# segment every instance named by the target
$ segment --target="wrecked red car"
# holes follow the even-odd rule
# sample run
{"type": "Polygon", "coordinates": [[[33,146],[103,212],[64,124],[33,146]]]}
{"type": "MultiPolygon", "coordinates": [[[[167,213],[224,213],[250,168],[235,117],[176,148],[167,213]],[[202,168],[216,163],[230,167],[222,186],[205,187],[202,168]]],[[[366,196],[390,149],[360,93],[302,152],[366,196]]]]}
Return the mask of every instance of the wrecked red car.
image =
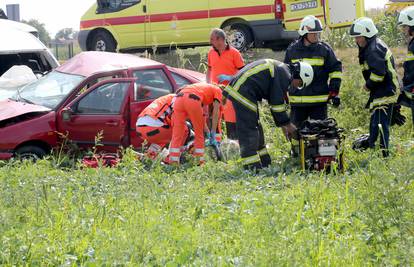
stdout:
{"type": "Polygon", "coordinates": [[[101,52],[83,52],[35,82],[25,86],[11,98],[0,102],[0,159],[9,159],[17,155],[30,158],[39,158],[44,156],[61,143],[63,135],[81,148],[92,148],[95,144],[95,137],[101,133],[101,149],[110,152],[114,152],[120,147],[140,147],[142,142],[135,132],[135,125],[137,117],[143,109],[155,99],[163,95],[173,92],[183,85],[203,81],[205,76],[200,73],[188,70],[173,68],[161,63],[132,55],[101,52]]]}

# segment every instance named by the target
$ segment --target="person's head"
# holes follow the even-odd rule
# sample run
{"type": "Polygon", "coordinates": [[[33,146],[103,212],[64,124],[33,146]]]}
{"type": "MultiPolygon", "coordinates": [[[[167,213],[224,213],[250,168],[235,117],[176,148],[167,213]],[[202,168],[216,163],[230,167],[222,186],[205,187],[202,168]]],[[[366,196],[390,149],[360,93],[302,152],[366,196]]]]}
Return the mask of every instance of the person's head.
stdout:
{"type": "Polygon", "coordinates": [[[321,21],[319,19],[312,15],[308,15],[302,19],[299,30],[298,31],[299,35],[304,39],[306,45],[314,44],[319,42],[320,40],[320,34],[323,30],[321,21]]]}
{"type": "Polygon", "coordinates": [[[402,27],[404,34],[408,37],[413,37],[414,35],[414,6],[410,6],[402,10],[399,15],[398,19],[397,24],[402,27]]]}
{"type": "Polygon", "coordinates": [[[314,72],[312,67],[309,63],[303,62],[296,62],[288,65],[292,76],[292,80],[291,85],[295,88],[301,89],[305,87],[306,87],[312,83],[314,75],[314,72]]]}
{"type": "Polygon", "coordinates": [[[378,30],[375,25],[372,19],[365,17],[361,17],[354,21],[352,25],[351,26],[350,31],[349,33],[351,37],[355,37],[355,40],[358,46],[362,48],[366,46],[368,44],[368,40],[374,37],[378,34],[378,30]]]}
{"type": "Polygon", "coordinates": [[[226,34],[222,29],[216,28],[212,30],[210,36],[210,44],[215,48],[221,50],[219,49],[223,49],[227,46],[226,35],[226,34]]]}

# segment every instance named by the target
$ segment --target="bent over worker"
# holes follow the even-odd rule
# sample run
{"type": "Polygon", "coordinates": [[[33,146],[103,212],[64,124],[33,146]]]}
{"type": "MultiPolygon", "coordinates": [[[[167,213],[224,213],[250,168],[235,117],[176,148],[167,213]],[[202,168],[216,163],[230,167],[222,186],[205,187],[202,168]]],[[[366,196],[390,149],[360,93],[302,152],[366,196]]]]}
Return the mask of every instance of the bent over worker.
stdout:
{"type": "Polygon", "coordinates": [[[204,83],[196,83],[181,88],[177,93],[176,99],[173,105],[174,111],[172,115],[172,138],[169,150],[169,163],[179,163],[185,138],[186,120],[189,119],[193,127],[194,133],[195,135],[193,155],[198,159],[200,163],[204,163],[204,149],[205,145],[204,138],[204,134],[205,118],[203,112],[203,105],[213,105],[211,130],[205,129],[210,139],[211,144],[216,142],[215,137],[219,116],[219,111],[222,101],[222,90],[216,85],[204,83]]]}
{"type": "MultiPolygon", "coordinates": [[[[170,143],[172,136],[171,118],[172,110],[172,105],[175,94],[169,94],[156,99],[139,114],[136,125],[136,130],[139,136],[144,140],[148,142],[149,146],[147,152],[147,156],[151,158],[155,158],[163,148],[170,143]]],[[[188,136],[189,131],[186,126],[183,132],[184,136],[188,136]]]]}
{"type": "Polygon", "coordinates": [[[395,67],[394,59],[390,50],[384,42],[377,37],[378,30],[372,20],[366,17],[362,17],[354,21],[350,29],[350,35],[355,38],[356,43],[359,48],[359,62],[362,68],[362,73],[365,80],[365,84],[364,89],[369,92],[369,99],[365,108],[369,108],[371,113],[369,143],[370,148],[374,148],[376,140],[380,135],[380,146],[384,157],[388,156],[389,138],[389,131],[393,107],[396,102],[396,94],[399,87],[399,83],[395,67]]]}
{"type": "Polygon", "coordinates": [[[296,127],[290,122],[284,97],[290,85],[302,88],[310,84],[313,78],[313,72],[312,68],[308,63],[298,62],[289,66],[276,60],[268,59],[253,62],[247,65],[234,77],[226,88],[224,94],[232,100],[236,113],[236,124],[241,153],[242,161],[245,169],[258,169],[270,166],[271,160],[265,145],[263,130],[259,122],[259,117],[258,102],[265,98],[268,101],[274,121],[278,127],[282,127],[289,139],[295,136],[296,132],[296,127]]]}

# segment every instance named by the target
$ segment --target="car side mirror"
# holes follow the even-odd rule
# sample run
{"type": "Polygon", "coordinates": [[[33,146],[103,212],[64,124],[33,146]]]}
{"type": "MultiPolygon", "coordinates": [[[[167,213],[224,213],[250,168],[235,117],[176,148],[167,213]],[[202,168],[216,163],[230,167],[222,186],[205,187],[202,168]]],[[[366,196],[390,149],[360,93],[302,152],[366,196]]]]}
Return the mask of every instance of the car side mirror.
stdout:
{"type": "Polygon", "coordinates": [[[67,108],[66,108],[63,110],[62,110],[61,114],[63,122],[64,121],[70,121],[73,113],[72,109],[69,107],[67,108]]]}

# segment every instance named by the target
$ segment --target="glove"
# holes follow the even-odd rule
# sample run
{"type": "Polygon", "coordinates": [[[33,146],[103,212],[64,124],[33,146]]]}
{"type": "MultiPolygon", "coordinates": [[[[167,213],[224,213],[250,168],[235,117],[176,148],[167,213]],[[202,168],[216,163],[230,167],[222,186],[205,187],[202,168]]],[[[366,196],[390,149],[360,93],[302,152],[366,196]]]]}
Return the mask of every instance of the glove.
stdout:
{"type": "Polygon", "coordinates": [[[209,145],[215,146],[219,144],[217,142],[216,139],[216,133],[214,132],[210,132],[209,135],[209,145]]]}
{"type": "Polygon", "coordinates": [[[399,105],[394,105],[393,110],[391,117],[391,123],[390,123],[392,126],[395,125],[401,126],[405,124],[406,120],[406,118],[405,116],[401,114],[401,106],[399,105]]]}
{"type": "Polygon", "coordinates": [[[294,139],[297,140],[298,138],[298,134],[297,129],[295,125],[291,123],[281,127],[285,135],[288,140],[294,139]]]}
{"type": "Polygon", "coordinates": [[[338,96],[336,96],[332,98],[331,101],[332,105],[337,108],[338,107],[339,107],[341,102],[340,101],[340,97],[338,96]]]}
{"type": "Polygon", "coordinates": [[[219,83],[221,83],[227,81],[231,81],[233,78],[233,76],[229,75],[222,74],[217,76],[219,83]]]}

